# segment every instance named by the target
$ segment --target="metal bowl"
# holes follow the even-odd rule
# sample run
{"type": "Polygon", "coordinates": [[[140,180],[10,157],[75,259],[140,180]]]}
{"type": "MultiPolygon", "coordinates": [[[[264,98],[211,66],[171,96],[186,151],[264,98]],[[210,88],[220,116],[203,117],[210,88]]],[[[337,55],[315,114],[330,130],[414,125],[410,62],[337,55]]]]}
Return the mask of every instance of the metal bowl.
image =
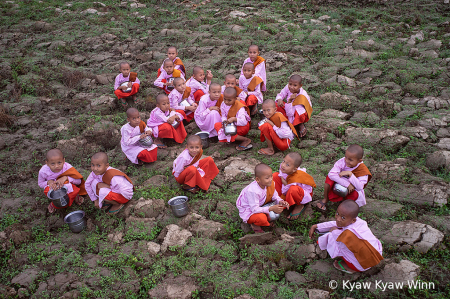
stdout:
{"type": "Polygon", "coordinates": [[[66,187],[62,187],[61,189],[55,190],[50,189],[48,193],[47,192],[47,196],[52,202],[56,207],[61,208],[68,206],[69,202],[69,198],[67,193],[67,189],[66,187]]]}
{"type": "Polygon", "coordinates": [[[183,100],[184,101],[180,102],[180,105],[183,106],[188,107],[186,106],[191,106],[191,105],[187,100],[183,100]]]}
{"type": "Polygon", "coordinates": [[[149,147],[153,144],[153,138],[152,140],[151,136],[147,136],[144,138],[139,140],[139,142],[140,142],[142,146],[149,147]]]}
{"type": "Polygon", "coordinates": [[[227,135],[233,136],[237,134],[237,127],[233,124],[235,123],[233,123],[225,125],[224,129],[224,133],[227,135]]]}
{"type": "MultiPolygon", "coordinates": [[[[269,215],[270,221],[274,221],[278,219],[279,218],[281,214],[278,214],[272,211],[269,211],[269,215]]],[[[271,202],[269,203],[262,206],[263,207],[270,207],[276,204],[275,202],[271,202]]]]}
{"type": "MultiPolygon", "coordinates": [[[[127,88],[129,89],[123,90],[122,91],[126,93],[127,93],[131,92],[132,88],[132,87],[127,88]]],[[[122,86],[127,86],[129,82],[125,82],[120,85],[122,86]]]]}
{"type": "Polygon", "coordinates": [[[75,233],[78,233],[82,231],[86,226],[86,222],[85,215],[84,211],[78,210],[73,212],[72,212],[65,216],[64,218],[64,222],[68,224],[71,231],[75,233]]]}
{"type": "Polygon", "coordinates": [[[179,127],[180,123],[179,121],[175,120],[174,121],[172,124],[172,126],[176,129],[179,127]]]}
{"type": "Polygon", "coordinates": [[[187,202],[189,197],[185,196],[176,196],[178,197],[171,198],[168,202],[168,203],[171,208],[174,215],[174,216],[178,217],[182,217],[188,214],[189,210],[187,202]]]}
{"type": "Polygon", "coordinates": [[[259,116],[261,120],[265,119],[266,118],[264,114],[262,109],[260,109],[259,112],[259,116]]]}
{"type": "Polygon", "coordinates": [[[341,197],[346,197],[348,194],[348,189],[345,187],[337,183],[335,183],[333,187],[333,192],[337,195],[341,197]]]}
{"type": "Polygon", "coordinates": [[[209,133],[210,132],[202,131],[197,133],[194,135],[198,135],[201,139],[202,143],[202,147],[204,148],[208,148],[209,146],[209,133]]]}
{"type": "Polygon", "coordinates": [[[267,118],[265,118],[258,123],[258,127],[259,127],[266,123],[267,122],[267,118]]]}

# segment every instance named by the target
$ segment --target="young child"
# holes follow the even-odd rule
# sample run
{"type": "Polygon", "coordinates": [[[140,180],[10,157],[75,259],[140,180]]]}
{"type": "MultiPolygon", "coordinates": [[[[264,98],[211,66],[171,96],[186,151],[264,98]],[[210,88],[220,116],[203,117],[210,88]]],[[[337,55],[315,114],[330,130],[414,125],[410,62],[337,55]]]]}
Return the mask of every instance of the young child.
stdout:
{"type": "Polygon", "coordinates": [[[255,115],[257,112],[257,104],[263,104],[263,96],[261,90],[261,84],[263,83],[262,79],[255,75],[255,71],[253,63],[248,63],[244,64],[242,71],[243,75],[240,76],[239,81],[239,87],[247,93],[246,101],[245,102],[251,111],[251,115],[255,115]]]}
{"type": "Polygon", "coordinates": [[[186,86],[184,79],[179,77],[173,80],[174,89],[170,93],[168,96],[170,102],[170,106],[178,112],[182,114],[184,119],[189,123],[194,117],[194,113],[198,105],[195,102],[191,93],[191,88],[186,86]],[[184,106],[179,103],[185,100],[191,105],[189,106],[184,106]]]}
{"type": "Polygon", "coordinates": [[[220,107],[222,122],[218,122],[213,126],[218,133],[218,138],[220,142],[232,142],[236,141],[241,142],[236,148],[236,150],[241,151],[247,150],[252,148],[251,139],[244,137],[250,131],[250,122],[249,109],[239,101],[237,101],[236,89],[229,87],[224,90],[223,98],[223,102],[220,107]],[[226,135],[224,131],[224,125],[229,124],[234,123],[237,128],[237,134],[233,136],[226,135]]]}
{"type": "Polygon", "coordinates": [[[191,88],[191,94],[196,102],[199,102],[200,98],[204,95],[208,93],[209,86],[213,77],[212,71],[208,70],[207,71],[206,78],[206,82],[204,81],[205,79],[205,74],[204,70],[200,67],[197,66],[193,68],[193,73],[192,77],[187,80],[186,85],[187,86],[191,88]]]}
{"type": "Polygon", "coordinates": [[[182,189],[189,192],[194,193],[198,192],[199,188],[207,192],[211,182],[217,175],[219,171],[212,158],[208,157],[201,159],[203,153],[202,146],[202,142],[200,137],[196,135],[188,136],[186,149],[173,161],[173,173],[178,183],[182,184],[182,189]]]}
{"type": "Polygon", "coordinates": [[[137,77],[137,73],[130,72],[130,67],[129,63],[125,62],[121,62],[119,65],[120,74],[116,76],[115,80],[114,89],[114,93],[118,98],[124,108],[128,106],[126,99],[129,97],[131,97],[135,104],[138,102],[136,95],[139,90],[140,86],[140,82],[137,77]],[[129,89],[131,86],[131,91],[125,93],[125,90],[129,89]],[[128,82],[128,84],[124,86],[121,85],[126,82],[128,82]]]}
{"type": "Polygon", "coordinates": [[[345,153],[345,156],[336,162],[326,178],[324,189],[324,197],[323,201],[319,201],[316,206],[320,211],[326,211],[326,206],[329,200],[333,202],[338,202],[344,200],[342,199],[350,199],[356,202],[360,207],[366,204],[364,189],[367,184],[370,180],[372,176],[369,170],[363,162],[362,160],[364,153],[363,147],[354,144],[349,146],[345,153]],[[348,189],[348,195],[344,198],[339,196],[333,192],[333,187],[335,183],[337,183],[348,189]]]}
{"type": "Polygon", "coordinates": [[[91,200],[95,203],[95,207],[99,208],[106,207],[107,212],[113,214],[118,213],[133,196],[133,184],[129,177],[124,173],[116,169],[109,166],[107,153],[99,152],[92,156],[91,161],[91,169],[92,171],[87,179],[85,184],[87,192],[91,200]]]}
{"type": "Polygon", "coordinates": [[[130,108],[126,111],[127,119],[128,123],[121,127],[121,133],[122,136],[121,141],[121,146],[122,150],[130,161],[135,164],[141,165],[144,163],[150,163],[156,161],[157,157],[157,147],[154,143],[149,147],[143,146],[139,141],[142,139],[152,135],[152,130],[147,126],[145,122],[141,120],[139,112],[136,108],[130,108]]]}
{"type": "Polygon", "coordinates": [[[276,189],[280,196],[286,200],[293,209],[287,219],[293,220],[297,219],[303,212],[307,203],[312,201],[313,190],[316,186],[313,177],[306,173],[306,168],[300,168],[302,160],[301,155],[295,152],[291,152],[285,156],[284,160],[280,165],[279,172],[273,174],[276,189]]]}
{"type": "Polygon", "coordinates": [[[272,211],[275,213],[280,214],[285,208],[289,208],[289,204],[278,196],[272,177],[272,169],[266,164],[261,163],[255,166],[255,180],[242,190],[237,200],[236,205],[239,211],[239,214],[243,222],[250,224],[255,233],[264,233],[260,226],[270,226],[269,212],[272,211]],[[271,202],[276,202],[276,204],[269,207],[261,207],[271,202]]]}
{"type": "Polygon", "coordinates": [[[228,74],[225,76],[225,80],[224,84],[221,89],[221,91],[222,95],[225,89],[225,88],[230,87],[235,88],[239,99],[243,104],[246,104],[245,100],[246,102],[247,95],[241,88],[236,85],[236,81],[237,81],[234,75],[232,74],[228,74]]]}
{"type": "Polygon", "coordinates": [[[359,207],[353,200],[345,200],[339,206],[336,212],[335,217],[336,221],[332,221],[316,224],[311,227],[309,233],[309,237],[312,238],[315,231],[324,232],[329,232],[319,237],[317,242],[322,250],[327,250],[331,258],[341,257],[341,260],[336,259],[333,264],[336,269],[351,274],[368,270],[370,268],[375,266],[383,259],[382,254],[382,243],[376,238],[368,227],[366,222],[358,217],[359,207]]]}
{"type": "Polygon", "coordinates": [[[154,83],[154,85],[164,90],[166,94],[168,94],[174,89],[173,82],[174,79],[179,77],[183,79],[185,79],[183,75],[180,70],[175,69],[173,61],[166,59],[163,63],[163,70],[162,68],[161,73],[158,77],[154,83]]]}
{"type": "Polygon", "coordinates": [[[306,92],[302,87],[302,80],[301,76],[297,75],[292,75],[289,80],[289,82],[281,91],[277,96],[276,99],[278,106],[278,111],[284,114],[293,125],[297,128],[297,132],[299,137],[304,137],[306,134],[306,128],[304,123],[308,122],[310,118],[313,111],[311,101],[309,96],[306,92]],[[284,103],[283,99],[287,99],[287,103],[284,103]]]}
{"type": "MultiPolygon", "coordinates": [[[[178,55],[177,48],[173,46],[172,46],[168,48],[167,53],[167,57],[165,60],[167,59],[173,61],[174,65],[175,65],[174,68],[180,71],[185,78],[186,76],[186,74],[184,65],[180,58],[176,56],[178,55]]],[[[164,66],[164,61],[163,63],[159,69],[158,68],[158,72],[157,76],[159,77],[164,66]]]]}
{"type": "Polygon", "coordinates": [[[211,83],[209,87],[209,93],[202,96],[199,102],[197,109],[195,110],[194,117],[198,127],[203,131],[209,132],[209,137],[213,137],[217,136],[217,132],[214,127],[216,123],[221,122],[220,107],[223,101],[223,96],[221,93],[221,89],[219,84],[215,83],[211,83]]]}
{"type": "MultiPolygon", "coordinates": [[[[65,207],[70,207],[74,201],[80,206],[85,200],[79,195],[86,195],[85,184],[83,177],[76,169],[66,162],[62,151],[58,149],[52,149],[46,153],[46,164],[39,170],[38,179],[38,186],[44,190],[44,194],[47,195],[50,190],[58,190],[63,186],[67,189],[67,193],[69,198],[69,204],[65,207]]],[[[57,207],[51,202],[48,206],[48,210],[51,214],[57,209],[63,209],[58,207],[57,207]]]]}
{"type": "Polygon", "coordinates": [[[293,126],[282,113],[277,112],[275,101],[271,100],[265,100],[262,106],[263,113],[266,118],[265,123],[259,126],[261,133],[260,138],[261,142],[267,141],[267,148],[262,148],[257,153],[270,156],[275,153],[274,146],[276,146],[279,150],[283,151],[289,148],[291,143],[294,138],[294,134],[297,135],[295,128],[293,126]]]}
{"type": "Polygon", "coordinates": [[[187,135],[185,128],[182,121],[183,117],[181,113],[177,112],[173,109],[171,109],[169,99],[166,94],[159,94],[156,98],[156,104],[157,108],[153,109],[147,122],[147,126],[153,131],[153,135],[155,138],[154,143],[160,148],[168,148],[163,143],[160,138],[169,138],[173,139],[178,143],[182,143],[185,139],[187,135]],[[176,120],[179,123],[177,129],[172,125],[176,120]]]}
{"type": "MultiPolygon", "coordinates": [[[[255,75],[262,79],[263,83],[261,87],[261,91],[266,91],[266,87],[267,83],[266,78],[266,68],[265,59],[260,56],[259,47],[256,45],[251,45],[248,50],[248,52],[249,58],[248,58],[244,61],[243,66],[247,63],[251,63],[254,64],[255,71],[255,75]]],[[[243,68],[242,66],[241,72],[241,76],[245,74],[243,72],[243,68]]]]}

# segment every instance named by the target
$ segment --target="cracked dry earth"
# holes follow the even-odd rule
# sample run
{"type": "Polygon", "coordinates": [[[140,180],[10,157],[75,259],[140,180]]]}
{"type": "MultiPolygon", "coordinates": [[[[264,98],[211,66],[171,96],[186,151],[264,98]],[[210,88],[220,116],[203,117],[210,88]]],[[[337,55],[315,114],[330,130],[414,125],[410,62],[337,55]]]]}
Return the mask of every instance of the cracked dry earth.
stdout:
{"type": "MultiPolygon", "coordinates": [[[[450,174],[450,44],[449,4],[447,0],[361,1],[316,0],[312,1],[101,1],[13,1],[0,2],[0,98],[1,221],[0,226],[0,298],[396,298],[447,298],[449,292],[450,174]],[[256,153],[262,146],[255,118],[249,135],[255,146],[251,151],[237,153],[233,146],[214,143],[203,153],[214,158],[220,171],[208,192],[189,196],[190,214],[176,219],[166,203],[170,198],[183,193],[171,174],[172,162],[185,146],[170,144],[167,150],[158,150],[158,161],[141,167],[128,163],[120,148],[120,128],[127,120],[113,93],[113,81],[120,61],[128,60],[141,79],[138,108],[144,120],[155,106],[154,98],[159,92],[152,84],[169,45],[176,45],[190,77],[194,65],[212,70],[215,82],[222,83],[225,73],[238,74],[249,44],[258,44],[267,63],[268,79],[266,98],[274,98],[294,72],[303,76],[303,86],[311,96],[314,110],[305,139],[294,141],[290,150],[302,154],[303,165],[318,183],[312,200],[322,199],[325,176],[350,143],[359,143],[365,147],[365,161],[374,176],[366,189],[367,203],[359,213],[383,244],[383,262],[366,272],[349,275],[335,270],[329,257],[307,235],[310,225],[333,218],[337,205],[330,205],[326,214],[322,215],[308,207],[300,219],[290,223],[283,214],[275,227],[255,236],[241,222],[235,204],[238,194],[252,179],[252,172],[256,163],[265,162],[277,171],[284,154],[280,152],[271,157],[261,157],[256,153]],[[136,185],[135,196],[123,211],[112,217],[96,210],[88,200],[81,206],[87,217],[87,230],[73,235],[63,221],[63,216],[79,207],[51,214],[46,211],[48,201],[37,185],[37,175],[46,151],[55,147],[62,149],[68,161],[86,177],[90,173],[89,157],[98,150],[106,151],[113,166],[127,173],[136,185]],[[377,287],[377,280],[387,287],[377,287]]],[[[189,134],[199,131],[194,122],[186,127],[189,134]]]]}

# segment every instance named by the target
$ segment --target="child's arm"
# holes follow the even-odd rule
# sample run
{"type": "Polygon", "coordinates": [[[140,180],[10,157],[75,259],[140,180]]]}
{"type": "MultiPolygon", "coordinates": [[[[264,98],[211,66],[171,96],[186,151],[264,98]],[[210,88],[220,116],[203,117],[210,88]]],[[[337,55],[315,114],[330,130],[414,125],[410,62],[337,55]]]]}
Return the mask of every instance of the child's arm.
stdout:
{"type": "Polygon", "coordinates": [[[119,78],[120,74],[116,76],[114,86],[114,90],[121,89],[123,89],[118,87],[120,87],[119,78]]]}
{"type": "Polygon", "coordinates": [[[140,80],[136,77],[135,81],[131,83],[134,84],[139,84],[140,86],[140,80]]]}
{"type": "Polygon", "coordinates": [[[249,120],[248,119],[249,117],[245,109],[246,108],[242,108],[237,112],[236,117],[236,125],[239,126],[246,126],[249,120]]]}
{"type": "Polygon", "coordinates": [[[246,95],[249,92],[242,86],[244,86],[244,82],[245,78],[243,75],[243,73],[239,78],[239,88],[241,88],[246,95]]]}
{"type": "Polygon", "coordinates": [[[323,232],[330,231],[331,228],[336,227],[337,227],[336,221],[327,221],[329,222],[325,222],[317,224],[317,228],[319,232],[323,232]]]}
{"type": "Polygon", "coordinates": [[[289,139],[292,138],[293,133],[287,122],[282,122],[280,127],[273,125],[273,128],[278,137],[282,139],[289,138],[289,139]]]}
{"type": "Polygon", "coordinates": [[[86,191],[89,196],[92,202],[98,200],[98,198],[95,194],[93,190],[92,185],[94,182],[94,178],[93,180],[92,172],[88,177],[85,182],[85,187],[86,191]]]}
{"type": "Polygon", "coordinates": [[[211,109],[207,108],[206,107],[206,101],[204,101],[200,100],[197,108],[195,112],[195,117],[202,121],[206,119],[207,115],[210,113],[211,109]]]}
{"type": "Polygon", "coordinates": [[[284,104],[283,99],[287,98],[289,92],[288,85],[287,85],[280,91],[281,92],[277,94],[276,99],[278,106],[284,106],[284,104]]]}
{"type": "Polygon", "coordinates": [[[168,96],[170,104],[170,107],[176,110],[181,110],[185,111],[187,109],[185,109],[186,107],[185,106],[181,106],[178,101],[178,95],[176,95],[177,91],[174,89],[168,96]]]}
{"type": "Polygon", "coordinates": [[[350,175],[349,181],[354,187],[357,191],[363,190],[363,189],[366,183],[367,185],[368,179],[368,175],[359,177],[356,177],[353,173],[351,177],[350,175]]]}
{"type": "Polygon", "coordinates": [[[43,172],[40,169],[38,176],[38,186],[43,189],[45,189],[48,185],[46,177],[45,177],[43,172]]]}
{"type": "Polygon", "coordinates": [[[173,173],[176,178],[184,171],[185,167],[187,164],[185,160],[183,158],[181,153],[180,156],[177,157],[173,163],[173,173]]]}
{"type": "Polygon", "coordinates": [[[348,179],[343,177],[340,177],[339,174],[345,166],[345,162],[344,159],[340,159],[335,163],[333,167],[328,174],[328,177],[335,182],[347,188],[348,187],[350,183],[348,179]]]}
{"type": "Polygon", "coordinates": [[[261,213],[269,214],[269,207],[261,207],[259,203],[259,199],[254,192],[247,192],[246,195],[247,200],[251,210],[252,214],[261,213]]]}
{"type": "Polygon", "coordinates": [[[131,199],[133,195],[133,186],[125,177],[121,176],[114,176],[111,180],[110,188],[112,192],[119,193],[128,199],[131,199]]]}
{"type": "Polygon", "coordinates": [[[122,133],[123,137],[121,140],[124,145],[129,146],[134,144],[140,140],[142,135],[141,135],[139,130],[139,133],[138,133],[139,127],[135,127],[133,131],[129,131],[125,129],[122,130],[122,133]],[[136,131],[137,134],[132,134],[136,131]]]}
{"type": "Polygon", "coordinates": [[[164,72],[161,72],[160,76],[158,77],[154,83],[155,86],[162,88],[164,88],[164,87],[166,84],[161,81],[164,79],[165,79],[164,76],[164,72]]]}

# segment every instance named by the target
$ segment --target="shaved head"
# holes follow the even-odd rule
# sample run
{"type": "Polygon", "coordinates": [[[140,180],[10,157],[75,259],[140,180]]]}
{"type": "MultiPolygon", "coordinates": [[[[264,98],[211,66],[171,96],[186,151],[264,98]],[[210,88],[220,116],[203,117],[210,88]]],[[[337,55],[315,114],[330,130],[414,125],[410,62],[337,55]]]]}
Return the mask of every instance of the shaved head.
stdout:
{"type": "Polygon", "coordinates": [[[347,214],[353,218],[355,218],[358,216],[359,212],[359,207],[357,203],[355,201],[346,199],[348,200],[345,200],[337,207],[343,209],[346,213],[347,214]]]}
{"type": "Polygon", "coordinates": [[[302,158],[300,154],[296,152],[290,152],[290,153],[286,155],[291,158],[294,162],[295,169],[296,168],[297,168],[301,165],[302,161],[302,158]]]}
{"type": "Polygon", "coordinates": [[[353,144],[348,147],[347,151],[355,155],[358,159],[362,159],[364,155],[364,151],[362,147],[356,144],[353,144]]]}
{"type": "Polygon", "coordinates": [[[184,79],[180,77],[178,77],[173,80],[173,84],[174,86],[178,84],[182,81],[184,81],[184,79]]]}
{"type": "Polygon", "coordinates": [[[202,142],[200,136],[196,135],[190,135],[187,139],[187,144],[199,143],[201,144],[202,142]]]}
{"type": "Polygon", "coordinates": [[[177,53],[177,48],[175,46],[171,46],[168,48],[168,52],[170,50],[175,50],[177,53]]]}
{"type": "Polygon", "coordinates": [[[136,108],[130,107],[132,108],[128,108],[126,112],[127,118],[129,118],[137,113],[139,113],[139,112],[136,108]]]}
{"type": "Polygon", "coordinates": [[[221,85],[217,83],[211,83],[209,87],[209,91],[210,90],[215,87],[217,87],[221,88],[221,85]]]}
{"type": "Polygon", "coordinates": [[[129,65],[129,63],[125,61],[122,61],[121,63],[120,61],[119,68],[122,68],[122,66],[129,65]]]}
{"type": "Polygon", "coordinates": [[[156,104],[160,104],[161,102],[162,101],[169,98],[168,97],[166,94],[158,94],[156,98],[156,104]]]}
{"type": "Polygon", "coordinates": [[[259,53],[259,46],[257,45],[250,45],[248,49],[251,50],[249,49],[256,48],[256,49],[259,53]]]}
{"type": "Polygon", "coordinates": [[[173,61],[169,59],[165,59],[163,65],[163,66],[174,65],[173,61]]]}
{"type": "Polygon", "coordinates": [[[268,172],[272,173],[272,170],[267,164],[261,163],[257,165],[256,166],[254,171],[255,173],[255,177],[260,177],[266,173],[268,172]]]}
{"type": "Polygon", "coordinates": [[[106,153],[102,152],[98,152],[96,153],[92,156],[91,160],[99,160],[103,163],[107,164],[108,162],[108,157],[106,153]]]}
{"type": "Polygon", "coordinates": [[[253,63],[249,62],[245,63],[243,67],[245,68],[246,67],[250,67],[253,71],[254,69],[255,68],[253,63]]]}
{"type": "Polygon", "coordinates": [[[193,74],[195,75],[200,72],[204,70],[200,67],[199,66],[195,66],[193,69],[193,74]]]}
{"type": "Polygon", "coordinates": [[[263,106],[276,108],[276,104],[274,100],[270,99],[268,99],[264,101],[262,105],[263,106]]]}
{"type": "Polygon", "coordinates": [[[226,96],[232,97],[236,97],[237,96],[237,92],[235,88],[231,87],[226,87],[228,88],[225,88],[223,95],[226,96]]]}
{"type": "Polygon", "coordinates": [[[236,79],[235,75],[231,74],[226,74],[225,76],[225,80],[236,80],[236,79]]]}
{"type": "Polygon", "coordinates": [[[292,75],[289,79],[289,81],[299,82],[297,83],[302,84],[302,77],[299,75],[296,74],[292,75]]]}
{"type": "Polygon", "coordinates": [[[46,159],[47,161],[53,158],[59,157],[63,159],[64,159],[64,156],[61,150],[59,149],[52,149],[48,151],[46,155],[46,159]]]}

